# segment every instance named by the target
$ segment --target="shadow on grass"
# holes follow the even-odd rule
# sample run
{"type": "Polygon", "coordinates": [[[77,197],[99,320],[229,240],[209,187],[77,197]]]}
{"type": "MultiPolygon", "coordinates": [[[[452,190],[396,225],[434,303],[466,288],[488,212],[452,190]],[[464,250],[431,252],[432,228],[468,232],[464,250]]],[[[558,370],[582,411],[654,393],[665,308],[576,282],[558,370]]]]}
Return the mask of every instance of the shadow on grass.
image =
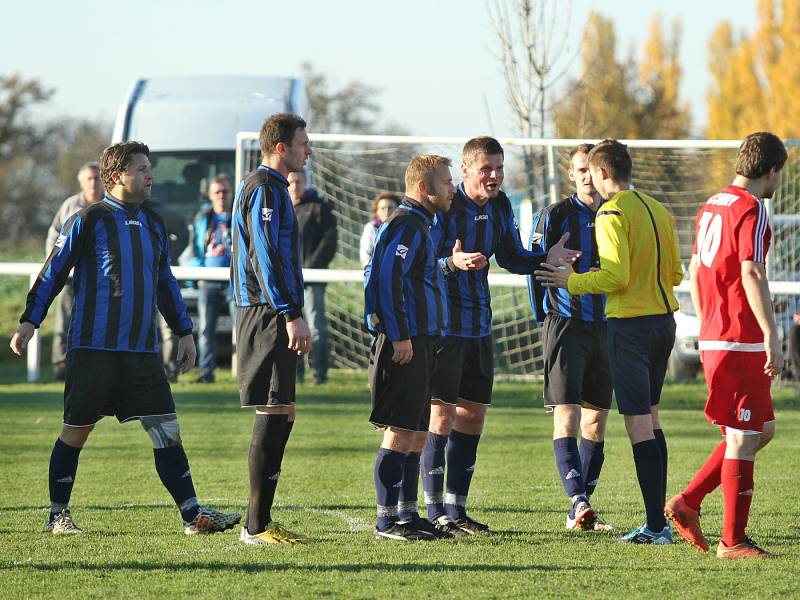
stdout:
{"type": "Polygon", "coordinates": [[[521,565],[451,564],[399,564],[395,565],[382,563],[366,564],[343,564],[339,565],[323,564],[299,565],[295,563],[262,563],[247,565],[205,561],[183,563],[165,562],[105,562],[98,564],[91,564],[67,561],[56,564],[27,562],[21,563],[0,563],[0,570],[23,569],[33,571],[55,572],[75,570],[108,572],[113,571],[202,571],[242,573],[279,572],[283,571],[316,573],[325,572],[357,573],[374,572],[384,575],[388,573],[430,573],[446,571],[451,572],[490,572],[585,571],[588,566],[565,567],[543,564],[521,565]]]}

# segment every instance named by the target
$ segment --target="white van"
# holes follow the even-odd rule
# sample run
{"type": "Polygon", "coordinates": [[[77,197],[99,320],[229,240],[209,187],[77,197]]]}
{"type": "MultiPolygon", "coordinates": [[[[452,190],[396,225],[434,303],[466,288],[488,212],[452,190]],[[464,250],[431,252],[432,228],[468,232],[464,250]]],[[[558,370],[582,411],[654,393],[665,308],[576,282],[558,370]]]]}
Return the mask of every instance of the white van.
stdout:
{"type": "Polygon", "coordinates": [[[302,79],[287,77],[260,76],[178,76],[139,79],[134,82],[117,115],[112,143],[137,139],[147,144],[151,151],[150,159],[154,167],[153,197],[190,220],[206,199],[201,184],[220,172],[234,175],[236,134],[240,131],[258,131],[266,118],[275,113],[286,112],[306,115],[308,104],[302,79]]]}

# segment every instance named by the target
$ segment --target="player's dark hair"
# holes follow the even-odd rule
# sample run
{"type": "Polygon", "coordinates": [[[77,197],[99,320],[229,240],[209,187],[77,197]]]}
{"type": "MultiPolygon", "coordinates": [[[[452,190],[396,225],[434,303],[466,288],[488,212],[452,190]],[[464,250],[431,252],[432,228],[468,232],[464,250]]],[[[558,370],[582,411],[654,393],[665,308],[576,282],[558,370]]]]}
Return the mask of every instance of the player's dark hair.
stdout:
{"type": "Polygon", "coordinates": [[[111,175],[115,172],[123,172],[127,170],[133,156],[139,154],[143,154],[149,158],[150,153],[149,148],[146,144],[136,141],[130,141],[114,144],[106,148],[103,152],[100,159],[100,175],[105,187],[109,190],[115,186],[111,175]]]}
{"type": "Polygon", "coordinates": [[[590,151],[594,148],[595,145],[591,143],[581,143],[573,148],[569,154],[570,163],[575,155],[579,153],[588,155],[590,151]]]}
{"type": "Polygon", "coordinates": [[[767,132],[757,132],[746,136],[739,148],[735,167],[736,173],[749,179],[758,179],[767,174],[773,168],[777,171],[782,169],[787,159],[787,151],[781,139],[773,133],[767,132]]]}
{"type": "Polygon", "coordinates": [[[273,155],[277,144],[282,143],[290,145],[297,130],[306,128],[306,123],[300,116],[289,113],[280,113],[271,116],[264,122],[260,130],[259,137],[259,142],[262,154],[265,157],[273,155]]]}
{"type": "Polygon", "coordinates": [[[394,202],[397,207],[402,200],[401,196],[397,194],[389,192],[383,192],[376,197],[373,201],[371,205],[371,213],[374,218],[377,214],[378,206],[382,200],[390,200],[394,202]]]}
{"type": "Polygon", "coordinates": [[[464,146],[462,154],[462,161],[467,165],[471,165],[476,159],[479,154],[495,155],[499,154],[504,156],[504,151],[502,146],[495,138],[486,136],[469,139],[464,146]]]}
{"type": "Polygon", "coordinates": [[[593,147],[588,154],[588,160],[591,165],[604,169],[609,178],[616,182],[630,181],[632,173],[632,160],[626,145],[614,139],[606,139],[593,147]]]}

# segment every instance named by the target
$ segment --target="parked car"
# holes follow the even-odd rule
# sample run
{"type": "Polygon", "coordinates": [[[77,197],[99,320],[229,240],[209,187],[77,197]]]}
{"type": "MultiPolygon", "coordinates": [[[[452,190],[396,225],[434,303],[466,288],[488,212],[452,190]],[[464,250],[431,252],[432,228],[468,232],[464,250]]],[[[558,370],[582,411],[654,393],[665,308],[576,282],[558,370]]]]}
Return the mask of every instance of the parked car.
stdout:
{"type": "Polygon", "coordinates": [[[668,376],[674,380],[690,380],[695,378],[701,366],[698,344],[700,325],[688,292],[677,292],[676,295],[679,302],[679,310],[674,313],[676,324],[676,331],[675,344],[669,360],[668,369],[668,376]]]}

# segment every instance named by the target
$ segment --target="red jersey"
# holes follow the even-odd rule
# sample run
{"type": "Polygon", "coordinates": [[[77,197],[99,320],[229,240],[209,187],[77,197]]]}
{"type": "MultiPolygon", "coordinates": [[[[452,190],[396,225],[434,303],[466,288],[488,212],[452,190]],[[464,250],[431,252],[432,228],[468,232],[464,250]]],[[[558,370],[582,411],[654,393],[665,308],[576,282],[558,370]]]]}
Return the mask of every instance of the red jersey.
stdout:
{"type": "Polygon", "coordinates": [[[699,259],[698,279],[703,319],[699,338],[700,350],[764,351],[764,336],[749,305],[741,279],[741,265],[742,261],[765,262],[772,235],[765,206],[762,202],[745,189],[732,185],[710,198],[697,215],[693,252],[699,259]]]}

